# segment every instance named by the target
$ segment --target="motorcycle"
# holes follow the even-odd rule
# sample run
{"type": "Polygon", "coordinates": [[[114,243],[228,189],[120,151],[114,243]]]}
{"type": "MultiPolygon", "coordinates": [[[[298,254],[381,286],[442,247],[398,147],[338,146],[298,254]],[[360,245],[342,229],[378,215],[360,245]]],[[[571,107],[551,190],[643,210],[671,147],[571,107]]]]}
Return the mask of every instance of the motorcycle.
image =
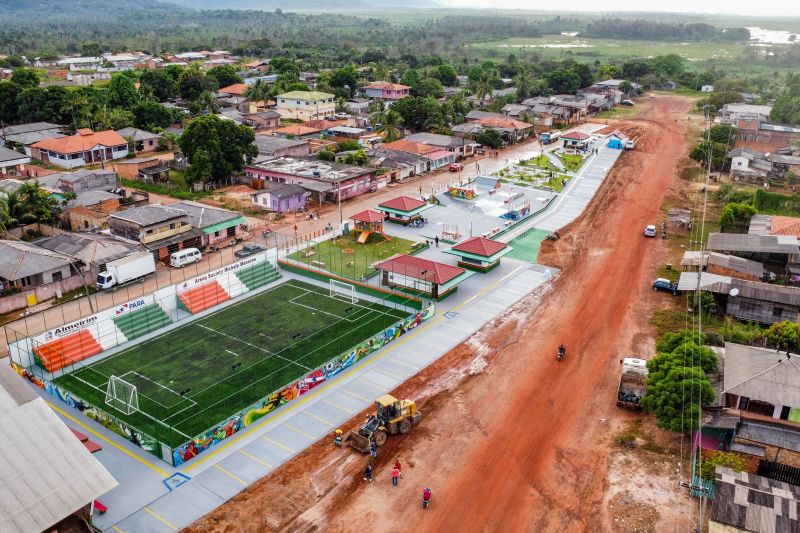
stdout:
{"type": "Polygon", "coordinates": [[[324,230],[324,231],[329,232],[333,231],[334,229],[332,224],[329,223],[325,225],[324,230]]]}
{"type": "Polygon", "coordinates": [[[422,505],[423,509],[427,509],[429,505],[432,494],[431,490],[426,488],[423,492],[422,501],[422,505]]]}
{"type": "Polygon", "coordinates": [[[266,238],[267,237],[269,236],[274,232],[270,229],[265,229],[262,233],[262,237],[266,238]]]}
{"type": "Polygon", "coordinates": [[[215,253],[220,251],[219,247],[217,246],[209,246],[208,251],[208,253],[215,253]]]}
{"type": "Polygon", "coordinates": [[[561,346],[562,347],[559,347],[557,355],[557,360],[560,361],[565,357],[566,351],[565,347],[561,346]]]}

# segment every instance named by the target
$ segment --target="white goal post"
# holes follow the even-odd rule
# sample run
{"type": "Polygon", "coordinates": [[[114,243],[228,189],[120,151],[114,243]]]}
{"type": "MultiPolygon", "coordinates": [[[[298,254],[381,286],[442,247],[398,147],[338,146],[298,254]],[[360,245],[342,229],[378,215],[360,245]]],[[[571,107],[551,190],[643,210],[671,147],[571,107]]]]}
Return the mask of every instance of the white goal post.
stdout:
{"type": "Polygon", "coordinates": [[[357,293],[354,285],[333,279],[330,279],[330,285],[329,290],[330,297],[345,297],[352,303],[356,303],[359,301],[357,293]]]}
{"type": "Polygon", "coordinates": [[[136,386],[124,380],[117,376],[113,375],[109,378],[106,394],[105,403],[110,406],[119,411],[129,415],[139,410],[138,399],[138,391],[136,386]]]}

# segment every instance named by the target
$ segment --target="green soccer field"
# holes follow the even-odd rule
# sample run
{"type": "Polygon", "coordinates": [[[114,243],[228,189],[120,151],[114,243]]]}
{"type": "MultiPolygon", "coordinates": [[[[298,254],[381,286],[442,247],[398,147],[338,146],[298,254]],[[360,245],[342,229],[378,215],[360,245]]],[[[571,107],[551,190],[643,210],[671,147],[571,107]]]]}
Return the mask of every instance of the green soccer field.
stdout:
{"type": "Polygon", "coordinates": [[[364,300],[354,303],[344,297],[330,297],[328,289],[293,280],[233,305],[56,379],[54,383],[88,402],[105,409],[126,422],[166,444],[176,447],[222,420],[304,375],[339,354],[406,317],[409,312],[364,300]],[[126,415],[105,405],[106,386],[112,374],[137,387],[139,411],[126,415]]]}

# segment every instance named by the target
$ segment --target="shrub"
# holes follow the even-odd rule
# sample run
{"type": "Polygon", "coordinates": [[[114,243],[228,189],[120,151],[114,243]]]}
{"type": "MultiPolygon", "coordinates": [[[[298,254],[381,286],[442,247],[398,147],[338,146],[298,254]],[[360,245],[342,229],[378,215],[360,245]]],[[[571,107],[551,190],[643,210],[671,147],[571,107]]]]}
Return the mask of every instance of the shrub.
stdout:
{"type": "Polygon", "coordinates": [[[715,478],[715,471],[717,466],[728,467],[736,472],[740,472],[744,470],[746,465],[744,459],[737,454],[720,451],[715,451],[708,457],[704,459],[701,465],[701,470],[700,474],[702,478],[707,481],[713,481],[715,478]]]}

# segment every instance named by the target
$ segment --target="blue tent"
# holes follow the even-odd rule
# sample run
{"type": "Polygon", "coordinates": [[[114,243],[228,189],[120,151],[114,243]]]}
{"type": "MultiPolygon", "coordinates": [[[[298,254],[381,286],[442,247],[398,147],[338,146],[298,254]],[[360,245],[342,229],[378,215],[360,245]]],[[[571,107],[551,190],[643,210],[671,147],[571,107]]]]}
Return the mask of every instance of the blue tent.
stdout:
{"type": "Polygon", "coordinates": [[[614,137],[609,140],[607,145],[609,148],[618,149],[624,149],[624,144],[622,140],[618,138],[614,137]]]}

